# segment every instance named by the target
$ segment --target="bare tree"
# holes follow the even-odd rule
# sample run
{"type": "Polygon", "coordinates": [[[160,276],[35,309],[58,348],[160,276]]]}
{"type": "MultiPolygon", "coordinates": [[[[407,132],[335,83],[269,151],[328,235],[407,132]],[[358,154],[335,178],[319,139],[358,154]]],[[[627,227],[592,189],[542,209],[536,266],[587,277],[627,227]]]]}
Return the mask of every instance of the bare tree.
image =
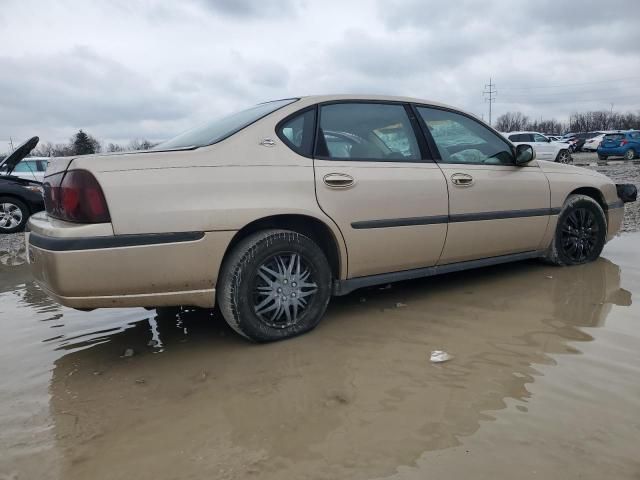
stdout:
{"type": "Polygon", "coordinates": [[[528,126],[529,121],[528,117],[520,112],[507,112],[497,118],[495,125],[496,130],[503,132],[507,132],[523,130],[528,126]]]}

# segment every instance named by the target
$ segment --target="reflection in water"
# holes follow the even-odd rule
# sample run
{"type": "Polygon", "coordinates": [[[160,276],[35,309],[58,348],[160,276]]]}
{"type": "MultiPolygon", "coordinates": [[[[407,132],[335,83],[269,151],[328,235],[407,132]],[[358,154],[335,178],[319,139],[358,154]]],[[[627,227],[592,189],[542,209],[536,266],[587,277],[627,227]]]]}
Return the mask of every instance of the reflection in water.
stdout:
{"type": "MultiPolygon", "coordinates": [[[[54,367],[49,387],[52,434],[61,478],[243,478],[254,473],[260,478],[363,478],[394,473],[397,467],[414,465],[423,453],[457,446],[511,404],[524,413],[533,399],[530,386],[563,354],[579,353],[579,343],[593,340],[588,327],[602,327],[613,305],[631,306],[631,294],[620,287],[620,267],[603,258],[592,264],[573,268],[554,268],[531,263],[504,266],[394,285],[391,289],[372,289],[334,300],[324,321],[315,332],[286,342],[253,346],[232,333],[217,314],[196,310],[154,312],[136,309],[77,312],[55,306],[28,280],[22,289],[8,284],[2,295],[14,295],[13,314],[38,318],[39,338],[46,340],[54,367]],[[454,354],[454,361],[437,365],[429,363],[429,353],[439,348],[454,354]],[[42,325],[56,329],[42,334],[42,325]]],[[[19,378],[7,370],[7,387],[19,390],[19,378]]],[[[36,356],[40,369],[44,358],[36,356]]]]}

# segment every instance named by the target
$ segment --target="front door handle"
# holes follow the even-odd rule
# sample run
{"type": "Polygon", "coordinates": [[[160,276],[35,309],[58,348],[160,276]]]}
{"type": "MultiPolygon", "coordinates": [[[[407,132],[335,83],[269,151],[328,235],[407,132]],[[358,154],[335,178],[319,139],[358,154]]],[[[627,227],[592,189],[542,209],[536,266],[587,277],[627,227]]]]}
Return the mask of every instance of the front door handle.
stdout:
{"type": "Polygon", "coordinates": [[[355,182],[354,178],[349,175],[340,173],[331,173],[324,176],[323,179],[324,183],[329,187],[334,188],[347,188],[353,186],[355,182]]]}
{"type": "Polygon", "coordinates": [[[463,187],[467,187],[473,185],[473,177],[470,175],[462,173],[456,173],[451,176],[451,180],[454,185],[463,187]]]}

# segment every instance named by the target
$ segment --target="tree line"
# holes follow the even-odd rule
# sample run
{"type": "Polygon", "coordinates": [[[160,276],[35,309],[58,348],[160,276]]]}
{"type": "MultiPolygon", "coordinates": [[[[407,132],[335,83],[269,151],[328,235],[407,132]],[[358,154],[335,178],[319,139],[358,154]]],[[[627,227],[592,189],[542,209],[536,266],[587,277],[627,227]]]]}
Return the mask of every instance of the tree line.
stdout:
{"type": "Polygon", "coordinates": [[[553,119],[532,120],[521,112],[508,112],[498,117],[495,123],[495,129],[501,132],[522,131],[535,131],[548,134],[559,134],[567,132],[585,132],[605,130],[619,130],[640,129],[640,113],[623,113],[607,111],[591,111],[580,113],[573,113],[569,118],[569,122],[560,122],[553,119]]]}
{"type": "Polygon", "coordinates": [[[51,142],[42,142],[31,153],[32,156],[48,157],[57,157],[93,154],[103,152],[121,152],[143,150],[147,150],[152,148],[157,144],[145,139],[139,139],[133,140],[126,145],[122,145],[113,143],[109,143],[105,146],[93,136],[80,129],[78,132],[71,137],[68,143],[62,143],[54,144],[51,142]]]}

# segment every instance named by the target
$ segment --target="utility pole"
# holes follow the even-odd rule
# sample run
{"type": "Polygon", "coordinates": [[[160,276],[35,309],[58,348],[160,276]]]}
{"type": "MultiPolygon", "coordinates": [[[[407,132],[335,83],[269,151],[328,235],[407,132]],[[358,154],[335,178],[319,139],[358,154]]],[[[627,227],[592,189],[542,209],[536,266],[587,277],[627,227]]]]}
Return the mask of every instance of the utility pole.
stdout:
{"type": "Polygon", "coordinates": [[[496,85],[492,83],[491,77],[489,84],[486,84],[483,92],[483,96],[485,96],[485,102],[488,102],[489,106],[489,125],[492,126],[492,104],[495,100],[497,93],[496,85]]]}

